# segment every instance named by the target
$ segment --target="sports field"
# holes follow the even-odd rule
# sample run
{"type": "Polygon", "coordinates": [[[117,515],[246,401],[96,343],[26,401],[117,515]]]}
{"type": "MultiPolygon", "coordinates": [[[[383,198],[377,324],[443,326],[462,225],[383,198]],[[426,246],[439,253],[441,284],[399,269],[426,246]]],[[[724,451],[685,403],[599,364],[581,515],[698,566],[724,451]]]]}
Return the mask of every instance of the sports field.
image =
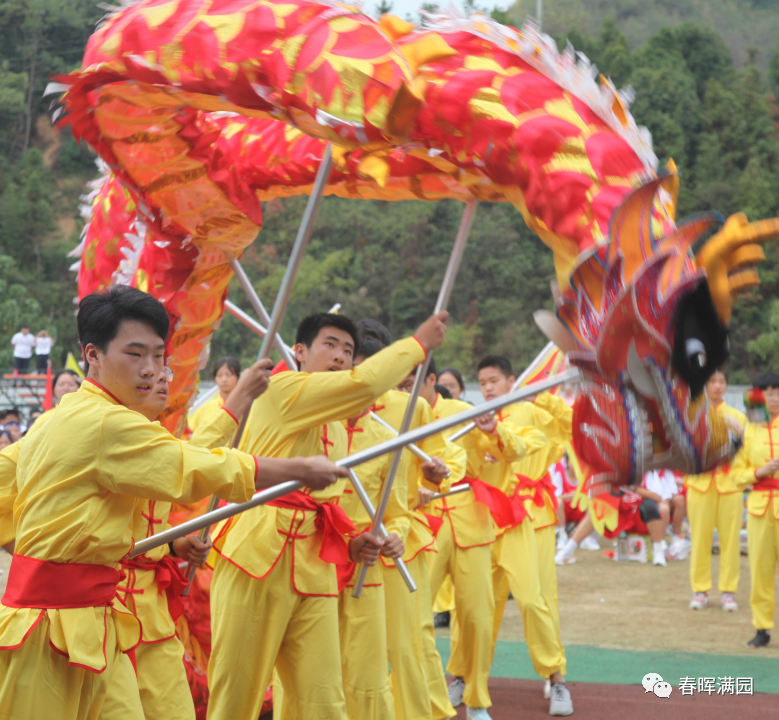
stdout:
{"type": "MultiPolygon", "coordinates": [[[[688,561],[673,563],[664,568],[636,563],[617,563],[598,552],[577,551],[577,564],[558,568],[561,628],[568,660],[567,678],[574,702],[575,716],[588,720],[661,718],[692,720],[698,718],[735,720],[775,716],[779,711],[779,634],[768,648],[754,651],[745,644],[754,635],[749,608],[749,574],[747,557],[742,557],[742,576],[737,598],[741,611],[725,614],[719,607],[719,591],[710,592],[711,608],[695,612],[687,608],[690,597],[688,561]],[[651,671],[659,674],[674,687],[670,698],[660,698],[643,690],[641,679],[651,671]],[[723,678],[751,679],[755,695],[717,693],[723,678]],[[682,677],[697,687],[691,694],[682,695],[678,687],[682,677]],[[697,691],[699,677],[703,687],[713,687],[713,693],[697,691]]],[[[542,681],[535,675],[523,640],[522,621],[515,602],[508,602],[492,670],[493,719],[548,717],[548,702],[542,698],[542,681]]],[[[438,630],[441,656],[448,656],[448,631],[438,630]]],[[[716,588],[719,557],[712,557],[716,588]]],[[[604,551],[612,547],[609,541],[601,541],[604,551]]],[[[457,715],[465,718],[464,708],[457,715]]]]}

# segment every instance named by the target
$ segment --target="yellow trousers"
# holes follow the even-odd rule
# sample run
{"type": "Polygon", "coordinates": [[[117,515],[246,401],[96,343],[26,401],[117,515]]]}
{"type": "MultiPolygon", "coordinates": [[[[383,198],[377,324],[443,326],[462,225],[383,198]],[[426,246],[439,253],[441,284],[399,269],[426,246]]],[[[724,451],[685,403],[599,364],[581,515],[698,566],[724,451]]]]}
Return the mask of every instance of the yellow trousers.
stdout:
{"type": "Polygon", "coordinates": [[[419,590],[411,594],[395,568],[384,568],[383,573],[386,604],[388,653],[391,670],[391,684],[397,720],[443,720],[457,715],[450,702],[441,658],[436,649],[432,612],[432,602],[427,561],[421,554],[406,564],[419,590]]]}
{"type": "MultiPolygon", "coordinates": [[[[493,630],[493,648],[497,638],[509,592],[513,594],[522,615],[526,644],[535,670],[542,678],[548,678],[557,671],[566,673],[566,660],[559,633],[559,616],[543,597],[539,553],[535,531],[531,522],[525,521],[501,535],[492,547],[492,574],[496,609],[493,630]]],[[[547,576],[547,594],[551,584],[547,576]]]]}
{"type": "MultiPolygon", "coordinates": [[[[555,625],[558,641],[560,641],[560,624],[557,577],[556,565],[554,559],[556,552],[556,536],[554,526],[549,526],[535,531],[536,544],[538,553],[539,578],[542,597],[550,611],[555,625]]],[[[566,664],[565,651],[560,642],[563,654],[563,664],[562,671],[565,675],[566,664]]]]}
{"type": "Polygon", "coordinates": [[[720,566],[718,586],[720,592],[737,592],[740,573],[740,532],[742,525],[744,504],[742,492],[720,494],[713,479],[707,492],[701,492],[691,487],[687,491],[687,513],[691,530],[690,580],[693,592],[708,592],[712,587],[711,564],[713,532],[716,526],[718,534],[720,547],[720,566]]]}
{"type": "Polygon", "coordinates": [[[450,523],[445,521],[437,537],[438,553],[433,562],[430,581],[432,593],[436,592],[447,575],[453,578],[456,609],[456,639],[452,639],[462,651],[456,660],[448,666],[448,672],[464,677],[466,686],[463,701],[469,707],[491,707],[488,683],[493,651],[492,640],[495,606],[491,574],[491,545],[464,549],[459,548],[455,545],[450,523]]]}
{"type": "Polygon", "coordinates": [[[348,720],[394,720],[395,713],[392,693],[389,680],[386,619],[384,588],[375,587],[364,587],[360,599],[352,598],[353,588],[347,586],[338,598],[340,643],[344,689],[348,720]]]}
{"type": "Polygon", "coordinates": [[[284,715],[305,720],[347,720],[342,678],[338,622],[338,597],[307,597],[297,594],[291,584],[292,556],[286,549],[271,572],[264,579],[254,579],[220,556],[216,561],[211,591],[212,625],[212,651],[208,671],[210,696],[208,714],[209,720],[257,720],[275,663],[281,681],[285,689],[284,715]]]}
{"type": "Polygon", "coordinates": [[[747,522],[749,560],[751,580],[751,592],[750,601],[753,618],[753,624],[756,629],[772,629],[774,625],[775,601],[775,577],[777,564],[779,560],[779,520],[773,516],[771,508],[762,516],[748,515],[747,522]]]}
{"type": "Polygon", "coordinates": [[[183,662],[184,647],[177,637],[159,642],[140,645],[136,650],[136,659],[137,677],[141,701],[146,720],[195,720],[195,709],[183,662]]]}
{"type": "Polygon", "coordinates": [[[455,604],[454,589],[451,576],[447,575],[438,591],[435,595],[434,605],[433,607],[434,613],[450,612],[454,610],[455,604]]]}
{"type": "Polygon", "coordinates": [[[49,643],[49,620],[45,614],[21,646],[12,650],[0,650],[0,720],[34,720],[50,718],[60,720],[145,720],[132,663],[118,648],[113,623],[108,622],[106,642],[107,668],[100,674],[68,664],[68,658],[56,652],[49,643]]]}

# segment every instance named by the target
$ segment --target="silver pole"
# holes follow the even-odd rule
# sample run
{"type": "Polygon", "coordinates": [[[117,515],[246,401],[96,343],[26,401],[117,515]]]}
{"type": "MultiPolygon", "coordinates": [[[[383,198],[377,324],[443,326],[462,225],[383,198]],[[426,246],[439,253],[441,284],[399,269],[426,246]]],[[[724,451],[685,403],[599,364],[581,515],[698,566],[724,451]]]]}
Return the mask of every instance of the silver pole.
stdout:
{"type": "Polygon", "coordinates": [[[432,494],[428,502],[458,494],[471,490],[471,485],[460,485],[455,487],[447,493],[436,493],[432,494]]]}
{"type": "MultiPolygon", "coordinates": [[[[408,449],[421,460],[426,463],[432,462],[432,458],[416,445],[412,443],[407,446],[408,449]]],[[[377,422],[394,434],[397,435],[398,431],[388,423],[371,410],[370,415],[371,419],[377,422]]]]}
{"type": "Polygon", "coordinates": [[[219,390],[218,386],[215,384],[214,386],[204,393],[197,398],[190,409],[188,410],[188,414],[193,412],[201,407],[206,403],[216,396],[219,390]]]}
{"type": "MultiPolygon", "coordinates": [[[[487,412],[493,412],[505,406],[565,383],[580,379],[580,372],[573,368],[533,385],[499,397],[484,404],[420,427],[353,454],[336,462],[336,466],[351,468],[385,454],[460,424],[487,412]]],[[[138,542],[129,557],[135,557],[178,538],[192,533],[257,506],[303,488],[299,482],[286,482],[261,491],[255,494],[251,500],[241,504],[232,504],[174,527],[138,542]]]]}
{"type": "MultiPolygon", "coordinates": [[[[328,142],[324,148],[323,155],[304,213],[277,297],[269,323],[258,354],[258,360],[268,357],[272,343],[277,337],[281,322],[287,307],[296,275],[308,244],[321,203],[325,187],[329,178],[332,164],[332,145],[328,142]]],[[[233,260],[232,266],[252,303],[257,296],[238,262],[233,260]]],[[[240,443],[248,418],[248,411],[241,419],[233,441],[233,447],[237,447],[240,443]]],[[[205,526],[199,535],[204,540],[209,536],[210,528],[205,526]]],[[[195,568],[190,564],[187,571],[187,577],[190,581],[194,575],[195,568]]],[[[214,495],[209,504],[209,509],[213,510],[219,500],[214,495]]],[[[279,336],[278,341],[279,348],[283,347],[283,342],[279,336]]],[[[182,594],[186,596],[189,591],[189,586],[182,594]]]]}
{"type": "MultiPolygon", "coordinates": [[[[461,261],[465,245],[475,217],[478,201],[473,199],[466,203],[459,228],[450,257],[433,314],[438,313],[446,309],[461,261]]],[[[399,432],[402,434],[408,431],[416,406],[422,385],[426,378],[429,359],[429,354],[420,366],[418,366],[413,386],[399,432]]],[[[375,536],[378,525],[382,522],[399,464],[402,451],[398,451],[393,457],[374,520],[372,530],[375,536]]],[[[363,566],[353,592],[353,597],[359,598],[365,581],[368,566],[363,566]]]]}
{"type": "MultiPolygon", "coordinates": [[[[549,351],[555,347],[554,342],[549,342],[529,365],[512,386],[512,391],[516,390],[532,371],[534,365],[538,361],[549,351]]],[[[476,427],[475,423],[471,422],[451,435],[448,439],[449,442],[454,442],[468,433],[476,427]]]]}
{"type": "MultiPolygon", "coordinates": [[[[349,472],[350,478],[355,491],[363,505],[372,521],[375,515],[375,510],[371,501],[361,482],[353,469],[350,467],[349,472]]],[[[415,592],[417,587],[407,568],[402,558],[394,558],[394,564],[400,573],[410,592],[415,592]]],[[[383,523],[382,523],[379,530],[381,538],[386,538],[388,533],[383,523]]]]}
{"type": "Polygon", "coordinates": [[[540,32],[542,28],[543,18],[543,0],[536,0],[536,13],[538,24],[539,30],[540,32]]]}
{"type": "MultiPolygon", "coordinates": [[[[262,323],[263,322],[268,326],[271,321],[265,308],[239,262],[237,259],[233,259],[230,263],[236,277],[247,296],[252,307],[262,323]]],[[[297,366],[292,355],[291,350],[283,340],[278,332],[274,339],[274,343],[288,367],[296,370],[297,366]]],[[[267,336],[267,327],[263,327],[259,325],[256,327],[249,326],[264,337],[267,336]]],[[[238,319],[247,324],[240,316],[238,319]]],[[[227,310],[227,301],[226,300],[225,307],[227,310]]]]}

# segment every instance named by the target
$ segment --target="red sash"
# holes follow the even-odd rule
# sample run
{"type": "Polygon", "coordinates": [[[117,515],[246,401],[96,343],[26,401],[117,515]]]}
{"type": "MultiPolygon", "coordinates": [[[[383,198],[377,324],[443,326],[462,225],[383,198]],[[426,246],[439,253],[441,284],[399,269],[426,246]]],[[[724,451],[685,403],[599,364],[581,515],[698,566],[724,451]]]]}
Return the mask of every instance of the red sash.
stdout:
{"type": "Polygon", "coordinates": [[[443,519],[442,517],[429,514],[423,512],[422,514],[424,515],[427,521],[432,534],[434,538],[435,538],[443,525],[443,519]]]}
{"type": "Polygon", "coordinates": [[[539,508],[545,506],[545,494],[549,496],[552,502],[553,509],[557,510],[557,500],[554,485],[548,472],[544,477],[537,481],[535,481],[526,476],[516,475],[519,481],[517,487],[518,490],[533,490],[532,499],[534,504],[539,508]]]}
{"type": "MultiPolygon", "coordinates": [[[[319,556],[323,561],[334,564],[346,564],[350,562],[348,547],[343,536],[355,532],[355,527],[344,511],[339,505],[329,502],[319,503],[309,495],[301,491],[297,491],[266,504],[270,506],[289,509],[312,511],[317,513],[316,521],[316,527],[323,535],[319,556]]],[[[293,536],[293,539],[301,539],[307,536],[293,536]]]]}
{"type": "Polygon", "coordinates": [[[103,565],[80,563],[58,563],[14,554],[8,578],[7,588],[2,600],[2,605],[15,608],[60,609],[110,606],[117,592],[117,585],[124,577],[124,573],[117,569],[103,565]]]}
{"type": "Polygon", "coordinates": [[[501,528],[515,527],[523,521],[527,514],[521,499],[515,494],[510,498],[497,488],[476,478],[464,477],[462,482],[471,485],[475,500],[486,506],[497,526],[501,528]]]}
{"type": "Polygon", "coordinates": [[[757,482],[753,485],[753,490],[764,491],[779,490],[779,479],[767,478],[768,479],[761,480],[757,482]]]}
{"type": "Polygon", "coordinates": [[[174,556],[167,555],[157,562],[145,562],[134,559],[126,559],[122,561],[122,567],[129,569],[135,569],[154,570],[159,594],[166,593],[168,609],[174,624],[184,612],[184,605],[180,595],[190,585],[174,556]]]}

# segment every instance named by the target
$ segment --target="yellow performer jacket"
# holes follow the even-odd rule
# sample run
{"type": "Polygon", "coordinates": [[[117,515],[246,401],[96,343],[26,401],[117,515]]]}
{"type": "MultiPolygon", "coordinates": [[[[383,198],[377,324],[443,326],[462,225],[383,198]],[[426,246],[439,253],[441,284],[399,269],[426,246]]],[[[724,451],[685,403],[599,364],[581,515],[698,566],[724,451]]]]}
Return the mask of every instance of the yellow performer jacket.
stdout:
{"type": "MultiPolygon", "coordinates": [[[[704,493],[708,491],[714,481],[717,492],[721,494],[726,494],[743,491],[736,484],[732,475],[730,464],[725,464],[712,471],[694,475],[688,475],[684,477],[685,485],[698,491],[704,493]]],[[[716,411],[722,415],[728,425],[741,432],[746,424],[746,418],[744,414],[722,402],[716,407],[716,411]]]]}
{"type": "MultiPolygon", "coordinates": [[[[333,461],[345,457],[348,450],[347,434],[341,420],[358,415],[385,391],[405,378],[425,358],[425,350],[415,338],[411,337],[397,342],[373,356],[351,371],[310,373],[289,371],[275,375],[268,389],[253,405],[240,447],[262,456],[285,458],[299,456],[307,457],[325,454],[333,461]]],[[[293,554],[293,587],[300,595],[319,596],[338,596],[336,567],[319,557],[324,534],[316,527],[318,512],[265,505],[248,511],[218,526],[214,535],[214,548],[224,558],[255,579],[266,577],[288,546],[293,554]]],[[[313,491],[302,491],[318,504],[337,503],[347,481],[341,480],[323,491],[313,491]]]]}
{"type": "MultiPolygon", "coordinates": [[[[453,484],[459,481],[464,477],[466,469],[466,453],[461,447],[446,440],[444,436],[454,431],[449,431],[427,437],[416,445],[431,457],[439,457],[448,467],[450,475],[437,486],[425,480],[421,468],[423,462],[409,450],[404,450],[404,454],[408,455],[408,471],[405,477],[407,488],[408,507],[413,519],[410,531],[406,541],[403,560],[408,563],[422,551],[435,551],[435,533],[429,518],[418,505],[419,501],[418,488],[423,486],[436,492],[447,492],[453,484]]],[[[390,390],[377,399],[373,408],[376,414],[398,431],[411,395],[395,390],[390,390]]],[[[435,421],[432,411],[426,400],[419,397],[409,429],[412,430],[435,421]]],[[[395,567],[393,563],[382,556],[382,561],[386,567],[395,567]]],[[[395,482],[402,482],[404,477],[398,473],[395,482]]]]}
{"type": "MultiPolygon", "coordinates": [[[[433,514],[443,519],[448,518],[451,523],[454,541],[458,548],[464,549],[493,543],[495,539],[494,525],[488,507],[477,501],[472,490],[446,498],[440,498],[431,505],[433,514]]],[[[457,440],[457,444],[465,449],[467,460],[465,478],[481,479],[485,476],[484,467],[487,463],[486,458],[493,441],[477,428],[457,440]]],[[[459,400],[445,399],[438,395],[432,409],[435,420],[453,415],[473,407],[469,404],[459,400]]],[[[455,433],[462,425],[447,430],[448,435],[455,433]]],[[[503,433],[508,432],[504,426],[495,432],[503,433]]],[[[491,480],[495,481],[496,477],[490,476],[491,480]]]]}
{"type": "MultiPolygon", "coordinates": [[[[238,452],[198,448],[174,438],[167,430],[119,404],[109,393],[87,379],[77,392],[65,396],[44,427],[24,439],[18,458],[17,477],[18,494],[14,506],[16,547],[8,584],[11,589],[18,560],[21,555],[36,564],[78,564],[104,566],[109,572],[118,571],[120,560],[129,553],[133,545],[132,530],[146,505],[145,499],[166,502],[192,502],[213,493],[231,502],[244,502],[253,495],[258,465],[252,456],[238,452]]],[[[115,623],[120,649],[129,650],[140,641],[141,626],[116,596],[109,604],[97,607],[72,607],[57,609],[0,606],[0,649],[19,647],[46,612],[51,625],[50,642],[56,650],[69,656],[70,663],[101,673],[107,664],[103,646],[108,621],[115,623]]],[[[8,603],[8,590],[2,601],[8,603]]]]}
{"type": "MultiPolygon", "coordinates": [[[[170,554],[169,545],[165,544],[133,559],[124,565],[126,577],[118,587],[118,594],[124,603],[140,620],[142,627],[142,643],[154,643],[169,639],[175,635],[175,623],[170,611],[166,593],[159,589],[157,579],[157,563],[170,554]]],[[[199,426],[189,441],[190,445],[208,449],[227,446],[238,425],[236,419],[228,412],[220,409],[209,424],[199,426]]],[[[133,537],[135,541],[150,537],[169,528],[168,518],[172,503],[155,500],[147,500],[141,513],[134,516],[133,537]]]]}
{"type": "Polygon", "coordinates": [[[747,500],[747,510],[751,515],[761,517],[768,513],[779,521],[779,472],[772,477],[759,480],[755,477],[755,471],[766,464],[770,460],[779,456],[779,416],[768,422],[747,424],[744,436],[744,444],[731,464],[730,477],[737,490],[742,490],[749,485],[754,486],[747,500]]]}
{"type": "Polygon", "coordinates": [[[190,430],[194,432],[200,427],[209,425],[217,418],[221,416],[220,412],[225,402],[220,393],[218,391],[217,394],[192,413],[187,416],[187,424],[190,430]]]}
{"type": "MultiPolygon", "coordinates": [[[[344,422],[348,437],[347,454],[352,454],[390,439],[396,435],[370,417],[368,410],[354,420],[344,422]]],[[[406,482],[394,482],[384,517],[384,525],[388,533],[398,535],[405,543],[412,525],[412,516],[408,507],[407,488],[406,482]]],[[[393,455],[388,453],[358,466],[355,471],[374,508],[378,506],[383,487],[389,471],[393,455]]],[[[371,529],[371,520],[351,483],[347,483],[340,501],[340,505],[355,525],[357,534],[371,529]]],[[[369,569],[366,580],[366,586],[380,586],[382,582],[381,565],[377,564],[369,569]]],[[[397,472],[397,478],[405,478],[408,472],[409,453],[403,452],[397,472]]]]}

